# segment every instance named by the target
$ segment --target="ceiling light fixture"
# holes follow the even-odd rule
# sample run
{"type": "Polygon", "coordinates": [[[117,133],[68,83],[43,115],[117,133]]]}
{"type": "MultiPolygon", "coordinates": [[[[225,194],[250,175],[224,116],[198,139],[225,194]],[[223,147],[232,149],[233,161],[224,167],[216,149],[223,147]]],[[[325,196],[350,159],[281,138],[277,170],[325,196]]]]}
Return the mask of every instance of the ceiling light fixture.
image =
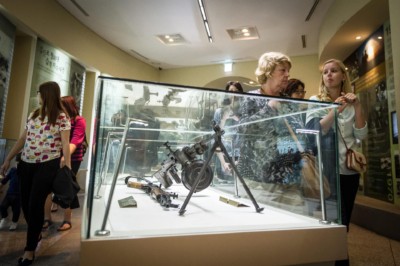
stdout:
{"type": "Polygon", "coordinates": [[[205,9],[203,2],[203,0],[198,0],[199,7],[201,12],[203,22],[205,27],[209,42],[212,43],[213,41],[213,40],[209,26],[209,24],[205,9]]]}
{"type": "Polygon", "coordinates": [[[310,10],[305,20],[306,22],[309,21],[315,10],[320,1],[321,0],[315,0],[313,5],[310,10]]]}
{"type": "Polygon", "coordinates": [[[358,36],[354,39],[359,40],[361,39],[361,36],[358,36]]]}
{"type": "Polygon", "coordinates": [[[86,11],[86,10],[83,9],[81,5],[78,4],[76,0],[71,0],[72,4],[76,6],[75,7],[79,9],[86,17],[89,17],[89,15],[86,11]]]}
{"type": "Polygon", "coordinates": [[[163,44],[168,45],[181,45],[187,43],[183,36],[181,34],[177,33],[176,34],[172,34],[156,35],[156,36],[163,44]]]}
{"type": "Polygon", "coordinates": [[[232,72],[233,67],[233,63],[231,62],[227,62],[225,63],[224,64],[224,72],[232,72]]]}
{"type": "Polygon", "coordinates": [[[259,39],[258,33],[256,28],[253,26],[244,26],[246,27],[241,27],[233,29],[227,29],[227,31],[232,40],[248,40],[259,39]]]}

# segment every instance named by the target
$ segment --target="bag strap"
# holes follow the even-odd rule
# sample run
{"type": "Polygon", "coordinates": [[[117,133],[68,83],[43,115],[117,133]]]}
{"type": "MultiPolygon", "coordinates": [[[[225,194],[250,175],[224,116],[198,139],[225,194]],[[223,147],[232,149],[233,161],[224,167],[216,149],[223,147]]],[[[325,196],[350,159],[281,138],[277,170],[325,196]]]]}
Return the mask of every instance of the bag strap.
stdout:
{"type": "Polygon", "coordinates": [[[304,153],[304,149],[299,141],[292,128],[289,124],[286,118],[283,118],[284,121],[289,131],[291,136],[294,140],[296,143],[297,147],[300,152],[300,153],[304,153]]]}
{"type": "Polygon", "coordinates": [[[342,139],[347,151],[349,151],[350,150],[347,145],[343,136],[340,129],[338,129],[340,135],[342,139]]]}

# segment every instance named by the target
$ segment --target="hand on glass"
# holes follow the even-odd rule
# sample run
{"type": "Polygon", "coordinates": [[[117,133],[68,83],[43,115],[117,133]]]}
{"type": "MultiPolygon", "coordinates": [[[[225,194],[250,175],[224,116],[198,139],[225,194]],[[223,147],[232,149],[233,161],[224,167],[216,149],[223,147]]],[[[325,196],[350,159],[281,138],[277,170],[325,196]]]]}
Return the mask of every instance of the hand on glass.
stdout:
{"type": "Polygon", "coordinates": [[[340,103],[341,104],[339,108],[338,107],[338,112],[340,113],[345,109],[348,104],[354,104],[359,103],[357,96],[353,93],[348,93],[346,94],[342,92],[341,96],[338,97],[335,101],[336,103],[340,103]]]}
{"type": "Polygon", "coordinates": [[[230,163],[225,162],[222,164],[223,170],[225,173],[231,173],[232,170],[231,167],[230,163]]]}
{"type": "Polygon", "coordinates": [[[281,105],[281,103],[279,101],[275,100],[270,100],[268,103],[268,104],[271,108],[275,110],[279,110],[281,105]]]}
{"type": "Polygon", "coordinates": [[[358,102],[358,100],[357,96],[353,93],[348,93],[346,94],[342,92],[342,96],[340,97],[343,97],[345,102],[348,103],[352,104],[358,102]]]}

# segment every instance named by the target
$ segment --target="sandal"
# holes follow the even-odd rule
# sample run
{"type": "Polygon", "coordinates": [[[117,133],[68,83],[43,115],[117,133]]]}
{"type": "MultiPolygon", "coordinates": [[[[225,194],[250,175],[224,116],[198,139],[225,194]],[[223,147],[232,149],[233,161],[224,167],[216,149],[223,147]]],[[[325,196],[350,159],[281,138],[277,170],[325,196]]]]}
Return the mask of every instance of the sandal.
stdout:
{"type": "Polygon", "coordinates": [[[49,219],[45,219],[42,227],[43,230],[47,229],[54,223],[49,219]]]}
{"type": "Polygon", "coordinates": [[[61,225],[58,227],[57,231],[66,231],[72,228],[71,222],[67,221],[63,221],[61,225]]]}

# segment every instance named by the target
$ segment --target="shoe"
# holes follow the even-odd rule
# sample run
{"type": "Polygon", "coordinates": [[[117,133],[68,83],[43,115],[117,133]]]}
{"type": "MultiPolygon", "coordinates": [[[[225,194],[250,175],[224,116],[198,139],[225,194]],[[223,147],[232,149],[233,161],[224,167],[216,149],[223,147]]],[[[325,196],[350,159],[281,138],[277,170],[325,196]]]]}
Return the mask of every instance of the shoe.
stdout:
{"type": "Polygon", "coordinates": [[[11,222],[11,224],[9,228],[9,231],[15,231],[17,229],[18,225],[18,223],[16,222],[11,222]]]}
{"type": "Polygon", "coordinates": [[[63,221],[61,225],[58,227],[57,231],[66,231],[72,228],[71,222],[65,221],[63,221]]]}
{"type": "Polygon", "coordinates": [[[51,220],[47,219],[45,219],[43,224],[42,229],[45,230],[49,228],[53,223],[51,220]]]}
{"type": "Polygon", "coordinates": [[[2,229],[6,228],[8,224],[8,220],[6,218],[2,218],[0,221],[0,229],[2,229]]]}
{"type": "Polygon", "coordinates": [[[18,260],[18,265],[21,266],[25,266],[32,265],[35,259],[35,256],[33,256],[32,260],[26,259],[27,258],[23,259],[21,256],[18,260]]]}

